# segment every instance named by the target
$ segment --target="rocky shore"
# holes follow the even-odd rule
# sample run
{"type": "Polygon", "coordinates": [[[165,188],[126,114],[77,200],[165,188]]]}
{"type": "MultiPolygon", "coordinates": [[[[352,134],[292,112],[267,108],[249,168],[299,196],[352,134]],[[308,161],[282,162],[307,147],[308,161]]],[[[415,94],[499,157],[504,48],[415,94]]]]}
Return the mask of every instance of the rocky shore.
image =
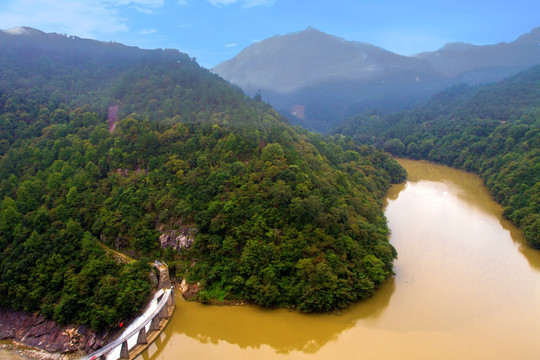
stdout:
{"type": "Polygon", "coordinates": [[[54,353],[50,353],[46,351],[28,348],[20,344],[14,343],[0,343],[0,360],[10,360],[14,359],[21,360],[19,359],[28,360],[70,360],[74,357],[72,355],[54,353]]]}
{"type": "MultiPolygon", "coordinates": [[[[41,315],[37,315],[29,314],[24,312],[0,309],[0,340],[11,340],[14,344],[26,346],[33,349],[45,350],[50,356],[58,355],[61,357],[47,357],[41,356],[37,358],[50,359],[57,359],[64,358],[60,355],[89,353],[104,345],[110,334],[106,330],[100,333],[96,333],[85,326],[70,326],[62,327],[51,320],[47,320],[41,315]]],[[[4,344],[4,348],[12,345],[4,344]]]]}

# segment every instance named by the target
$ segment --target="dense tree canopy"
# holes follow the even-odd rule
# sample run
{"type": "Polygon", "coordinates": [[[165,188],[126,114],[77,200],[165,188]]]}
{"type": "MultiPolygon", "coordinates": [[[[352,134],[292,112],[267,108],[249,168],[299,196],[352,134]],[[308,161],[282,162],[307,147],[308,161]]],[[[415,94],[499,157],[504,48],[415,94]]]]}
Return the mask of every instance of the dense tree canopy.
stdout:
{"type": "Polygon", "coordinates": [[[385,116],[378,114],[363,114],[339,126],[333,132],[351,136],[359,143],[379,146],[396,155],[431,160],[478,173],[497,201],[503,205],[505,215],[523,230],[527,239],[532,246],[540,249],[540,66],[535,66],[526,71],[498,83],[473,88],[465,85],[452,87],[437,95],[426,105],[411,111],[385,116]]]}
{"type": "Polygon", "coordinates": [[[39,312],[62,323],[79,322],[98,329],[110,326],[138,311],[150,293],[148,258],[164,257],[175,273],[201,284],[200,299],[244,299],[260,305],[296,307],[304,311],[328,311],[369,296],[392,272],[392,262],[397,253],[388,242],[388,230],[380,201],[391,183],[404,180],[405,172],[389,155],[371,146],[358,146],[345,136],[325,137],[292,127],[267,105],[246,96],[177,51],[141,52],[115,44],[91,43],[92,53],[81,39],[53,38],[65,53],[60,57],[48,47],[30,46],[22,57],[19,44],[0,43],[10,55],[1,57],[2,85],[0,96],[0,306],[39,312]],[[171,229],[179,224],[195,229],[193,246],[179,251],[160,248],[159,237],[163,228],[171,229]],[[132,264],[117,263],[102,245],[129,253],[140,260],[132,264]],[[119,66],[116,62],[123,57],[127,60],[119,66]],[[75,51],[66,41],[76,43],[75,51]]]}

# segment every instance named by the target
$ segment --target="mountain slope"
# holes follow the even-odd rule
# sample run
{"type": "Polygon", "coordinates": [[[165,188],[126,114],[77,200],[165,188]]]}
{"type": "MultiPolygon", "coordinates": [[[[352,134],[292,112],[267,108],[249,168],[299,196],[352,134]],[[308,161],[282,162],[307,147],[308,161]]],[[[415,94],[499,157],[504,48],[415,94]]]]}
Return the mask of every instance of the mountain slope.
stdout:
{"type": "Polygon", "coordinates": [[[512,42],[482,46],[458,43],[450,44],[435,52],[422,53],[412,57],[400,56],[369,44],[347,41],[309,28],[304,31],[271,38],[250,46],[233,58],[216,66],[214,71],[251,94],[260,90],[262,97],[297,123],[311,129],[323,131],[349,116],[374,109],[388,113],[414,107],[429,99],[432,95],[450,85],[463,82],[471,84],[478,84],[497,81],[540,62],[540,27],[512,42]]]}
{"type": "Polygon", "coordinates": [[[435,71],[427,62],[395,54],[367,43],[349,42],[334,36],[323,33],[313,28],[308,28],[304,31],[280,36],[276,36],[250,46],[233,58],[216,66],[213,71],[232,82],[240,86],[248,92],[252,92],[258,89],[270,89],[279,93],[289,93],[304,87],[335,80],[351,80],[368,81],[393,77],[405,73],[435,75],[435,71]]]}
{"type": "Polygon", "coordinates": [[[479,173],[496,200],[504,206],[504,214],[523,230],[527,239],[532,246],[540,249],[540,125],[539,121],[540,107],[540,67],[538,65],[495,84],[473,87],[462,85],[452,87],[436,95],[426,105],[413,110],[390,115],[370,114],[358,115],[335,128],[332,132],[353,136],[357,142],[377,145],[399,156],[427,159],[479,173]]]}
{"type": "Polygon", "coordinates": [[[293,128],[268,105],[249,98],[220,78],[201,68],[186,55],[173,50],[146,50],[28,30],[0,35],[0,248],[0,306],[41,313],[61,323],[78,322],[98,329],[116,326],[138,310],[150,290],[147,261],[158,257],[167,260],[173,273],[201,285],[200,300],[244,299],[260,305],[294,307],[306,311],[329,311],[369,296],[391,273],[396,252],[387,240],[388,230],[380,201],[391,182],[402,181],[406,173],[388,155],[372,147],[360,148],[340,137],[326,138],[293,128]],[[98,246],[99,242],[141,258],[136,265],[117,264],[98,246]],[[179,245],[159,241],[180,232],[187,239],[179,245]]]}
{"type": "Polygon", "coordinates": [[[213,71],[228,80],[240,86],[248,93],[254,93],[260,89],[263,98],[279,109],[283,109],[290,114],[293,106],[298,105],[306,109],[303,114],[292,119],[310,128],[321,130],[336,122],[347,113],[349,108],[354,105],[363,109],[383,102],[388,105],[393,101],[397,108],[424,97],[424,83],[438,80],[440,76],[427,61],[398,55],[366,43],[350,42],[321,32],[310,27],[304,31],[280,36],[276,36],[250,46],[235,57],[216,66],[213,71]],[[403,88],[413,87],[419,92],[411,96],[404,96],[403,88]],[[309,121],[302,122],[303,117],[309,121]]]}
{"type": "Polygon", "coordinates": [[[232,91],[230,86],[224,81],[204,70],[187,55],[175,50],[145,50],[116,43],[108,43],[53,34],[46,34],[34,29],[24,28],[14,34],[0,31],[0,88],[4,93],[20,97],[27,97],[39,102],[50,102],[56,105],[63,103],[72,107],[91,105],[92,109],[103,115],[107,114],[110,106],[119,105],[118,116],[124,116],[135,111],[148,116],[153,119],[164,114],[170,117],[173,113],[186,117],[195,116],[194,110],[210,113],[244,100],[241,91],[232,91]],[[209,95],[213,95],[213,102],[206,101],[209,95]]]}
{"type": "Polygon", "coordinates": [[[449,77],[454,77],[464,73],[486,68],[497,69],[505,74],[504,69],[508,70],[515,73],[520,70],[527,68],[540,62],[540,26],[530,32],[509,43],[502,42],[497,44],[481,46],[463,43],[453,43],[447,44],[442,48],[433,52],[426,52],[415,55],[416,58],[425,60],[432,64],[436,70],[449,77]]]}

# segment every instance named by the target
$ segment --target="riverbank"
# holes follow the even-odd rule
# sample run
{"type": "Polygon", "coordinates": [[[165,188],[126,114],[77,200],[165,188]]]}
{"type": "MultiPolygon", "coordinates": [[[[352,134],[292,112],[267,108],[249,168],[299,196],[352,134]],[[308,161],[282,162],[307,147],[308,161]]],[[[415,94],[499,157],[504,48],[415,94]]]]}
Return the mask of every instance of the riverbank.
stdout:
{"type": "Polygon", "coordinates": [[[521,231],[502,218],[502,209],[492,198],[478,176],[447,167],[421,161],[400,160],[409,173],[409,182],[395,186],[388,192],[385,203],[392,243],[400,253],[394,268],[395,274],[371,297],[337,313],[307,314],[286,309],[270,309],[253,306],[208,306],[192,301],[177,300],[177,309],[162,337],[143,357],[150,359],[175,359],[179,353],[191,360],[224,359],[238,360],[259,359],[296,360],[365,359],[407,359],[476,360],[538,359],[537,335],[540,331],[540,312],[536,311],[540,298],[540,253],[527,245],[521,231]]]}
{"type": "Polygon", "coordinates": [[[15,359],[20,360],[33,360],[37,359],[42,360],[69,360],[73,359],[73,355],[67,355],[55,354],[47,352],[43,350],[32,349],[16,343],[10,342],[0,343],[0,360],[11,360],[15,359]]]}
{"type": "Polygon", "coordinates": [[[67,354],[79,354],[91,352],[104,345],[111,335],[110,331],[104,331],[97,333],[85,326],[76,326],[70,325],[63,327],[51,320],[47,320],[41,315],[31,314],[21,311],[17,311],[0,309],[0,340],[6,340],[13,343],[5,342],[1,348],[8,349],[19,349],[31,355],[34,348],[38,354],[38,359],[58,359],[67,354]],[[41,351],[45,352],[51,356],[47,357],[41,351]]]}
{"type": "MultiPolygon", "coordinates": [[[[115,338],[120,333],[119,329],[96,332],[84,325],[70,325],[63,327],[52,320],[48,320],[42,315],[0,308],[0,347],[19,355],[26,354],[33,359],[69,359],[93,352],[101,348],[115,338]]],[[[137,317],[133,317],[124,321],[127,325],[137,317]]],[[[165,281],[170,283],[167,275],[165,281]]],[[[130,259],[124,255],[124,259],[130,259]]]]}

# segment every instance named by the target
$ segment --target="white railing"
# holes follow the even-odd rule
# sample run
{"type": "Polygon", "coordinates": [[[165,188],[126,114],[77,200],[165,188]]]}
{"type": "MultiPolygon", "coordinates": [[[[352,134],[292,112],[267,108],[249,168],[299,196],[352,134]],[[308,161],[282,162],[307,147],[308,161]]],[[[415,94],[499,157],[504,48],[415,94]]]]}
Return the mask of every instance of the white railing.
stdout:
{"type": "Polygon", "coordinates": [[[129,349],[138,344],[145,344],[147,341],[147,333],[151,331],[161,331],[160,326],[160,320],[169,316],[168,311],[168,305],[174,305],[174,292],[172,288],[166,289],[162,289],[157,292],[144,313],[133,322],[124,332],[120,337],[93,353],[82,358],[81,360],[115,360],[123,358],[129,358],[129,349]]]}

